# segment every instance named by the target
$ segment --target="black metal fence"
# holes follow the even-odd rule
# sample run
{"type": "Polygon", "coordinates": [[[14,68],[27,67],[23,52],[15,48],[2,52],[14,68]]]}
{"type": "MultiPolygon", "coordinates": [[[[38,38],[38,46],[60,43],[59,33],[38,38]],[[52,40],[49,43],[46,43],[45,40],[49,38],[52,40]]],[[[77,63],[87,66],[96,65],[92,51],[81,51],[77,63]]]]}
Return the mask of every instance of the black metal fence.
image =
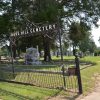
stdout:
{"type": "Polygon", "coordinates": [[[46,65],[34,66],[18,65],[1,65],[0,68],[0,80],[3,81],[13,82],[15,83],[26,84],[38,86],[47,88],[51,88],[66,89],[68,91],[76,92],[80,92],[81,93],[82,91],[82,90],[80,91],[79,82],[79,78],[77,73],[77,69],[74,65],[74,67],[72,67],[68,65],[63,65],[59,66],[55,65],[46,65]],[[13,69],[14,67],[14,71],[13,69]]]}

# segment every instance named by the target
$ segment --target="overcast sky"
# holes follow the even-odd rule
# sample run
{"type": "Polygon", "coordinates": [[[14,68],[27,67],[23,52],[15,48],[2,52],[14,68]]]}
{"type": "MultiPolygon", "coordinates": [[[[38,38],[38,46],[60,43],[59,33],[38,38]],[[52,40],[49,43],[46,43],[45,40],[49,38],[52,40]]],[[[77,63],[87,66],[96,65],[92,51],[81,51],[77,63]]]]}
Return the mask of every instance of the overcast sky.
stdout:
{"type": "MultiPolygon", "coordinates": [[[[100,47],[100,42],[99,44],[98,40],[100,36],[100,27],[98,28],[93,28],[92,31],[93,38],[97,46],[100,47]]],[[[100,26],[100,19],[98,23],[100,26]]]]}

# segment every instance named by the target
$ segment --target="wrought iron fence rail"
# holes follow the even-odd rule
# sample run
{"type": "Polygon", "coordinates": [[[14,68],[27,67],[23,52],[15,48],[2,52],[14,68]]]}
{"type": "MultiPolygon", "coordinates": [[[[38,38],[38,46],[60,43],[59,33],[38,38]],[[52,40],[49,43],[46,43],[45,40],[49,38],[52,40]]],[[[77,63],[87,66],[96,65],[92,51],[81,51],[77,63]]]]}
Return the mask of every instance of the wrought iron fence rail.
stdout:
{"type": "Polygon", "coordinates": [[[69,91],[77,92],[78,91],[77,78],[76,74],[75,73],[75,69],[73,72],[73,70],[71,71],[67,69],[69,68],[64,68],[63,69],[64,65],[61,66],[54,69],[50,68],[43,69],[39,69],[23,68],[23,69],[19,67],[17,68],[16,66],[14,74],[12,71],[12,67],[1,67],[0,70],[0,81],[2,81],[14,83],[27,85],[31,85],[41,87],[56,89],[61,89],[63,88],[69,91]]]}

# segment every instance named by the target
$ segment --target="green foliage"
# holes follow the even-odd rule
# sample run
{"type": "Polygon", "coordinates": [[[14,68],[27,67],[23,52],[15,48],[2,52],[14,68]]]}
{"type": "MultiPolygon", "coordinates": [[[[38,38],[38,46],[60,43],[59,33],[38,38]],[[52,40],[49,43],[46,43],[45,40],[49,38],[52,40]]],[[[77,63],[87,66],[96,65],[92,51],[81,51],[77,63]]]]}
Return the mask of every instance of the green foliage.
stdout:
{"type": "Polygon", "coordinates": [[[79,42],[83,40],[86,36],[87,32],[89,29],[89,27],[87,26],[88,25],[82,22],[79,23],[73,22],[70,27],[68,34],[69,38],[72,40],[73,44],[77,46],[79,42]]]}
{"type": "Polygon", "coordinates": [[[5,36],[9,34],[9,23],[10,25],[9,20],[9,16],[5,14],[5,15],[0,16],[0,36],[1,40],[0,38],[1,41],[4,37],[4,34],[5,36]]]}
{"type": "Polygon", "coordinates": [[[80,40],[79,46],[80,50],[85,53],[86,51],[90,51],[88,52],[93,53],[95,51],[96,47],[95,42],[94,42],[92,37],[91,34],[92,33],[87,32],[86,36],[85,37],[81,42],[80,40]]]}
{"type": "Polygon", "coordinates": [[[88,23],[89,26],[92,26],[93,24],[97,26],[97,24],[96,24],[100,15],[100,2],[97,1],[99,0],[75,0],[69,1],[63,0],[63,2],[62,2],[66,9],[66,13],[67,17],[66,16],[67,22],[69,20],[73,22],[72,18],[73,19],[75,19],[75,17],[79,19],[81,19],[79,20],[85,23],[88,23]],[[72,19],[71,20],[69,19],[68,18],[68,17],[72,19]]]}
{"type": "Polygon", "coordinates": [[[95,57],[96,56],[99,56],[100,54],[100,47],[97,47],[94,52],[95,57]]]}
{"type": "Polygon", "coordinates": [[[52,23],[57,22],[58,10],[56,0],[46,0],[40,1],[42,0],[36,0],[35,3],[37,9],[34,17],[33,17],[35,22],[39,22],[40,23],[41,22],[46,23],[47,22],[52,23]]]}
{"type": "Polygon", "coordinates": [[[7,48],[3,47],[0,49],[0,56],[9,56],[7,55],[8,53],[7,48]]]}
{"type": "MultiPolygon", "coordinates": [[[[77,44],[84,38],[86,34],[85,31],[86,31],[93,25],[97,26],[97,24],[96,24],[100,15],[100,3],[95,0],[74,0],[70,1],[66,0],[11,0],[13,1],[9,0],[3,0],[1,1],[0,2],[0,12],[4,11],[3,12],[1,16],[0,14],[0,38],[1,36],[0,40],[2,40],[2,37],[5,38],[4,35],[5,34],[7,38],[5,39],[8,39],[9,33],[15,31],[23,30],[27,27],[28,28],[30,27],[28,23],[32,24],[34,26],[33,24],[35,23],[39,23],[39,25],[44,24],[51,23],[57,23],[58,21],[58,17],[59,15],[60,24],[64,23],[63,24],[60,28],[64,29],[65,23],[71,30],[69,31],[70,39],[71,39],[77,44]],[[80,24],[75,24],[77,19],[80,21],[80,24]]],[[[25,47],[31,45],[32,47],[33,42],[31,38],[31,36],[29,39],[27,38],[29,41],[28,43],[27,40],[23,39],[20,40],[20,45],[19,43],[18,48],[22,47],[20,48],[24,51],[25,51],[25,47]],[[23,47],[22,45],[23,43],[23,47]]],[[[58,37],[55,33],[49,35],[53,38],[50,43],[52,48],[54,48],[55,44],[55,41],[57,41],[58,37]]],[[[38,43],[39,44],[39,48],[42,49],[42,37],[40,37],[37,39],[41,41],[40,42],[35,39],[34,38],[35,43],[34,41],[35,47],[38,43]]],[[[67,41],[64,41],[65,47],[68,47],[67,41]]],[[[37,25],[38,27],[38,24],[36,24],[37,25]]],[[[62,34],[63,36],[63,33],[62,34]]],[[[67,34],[66,35],[67,37],[67,34]]]]}

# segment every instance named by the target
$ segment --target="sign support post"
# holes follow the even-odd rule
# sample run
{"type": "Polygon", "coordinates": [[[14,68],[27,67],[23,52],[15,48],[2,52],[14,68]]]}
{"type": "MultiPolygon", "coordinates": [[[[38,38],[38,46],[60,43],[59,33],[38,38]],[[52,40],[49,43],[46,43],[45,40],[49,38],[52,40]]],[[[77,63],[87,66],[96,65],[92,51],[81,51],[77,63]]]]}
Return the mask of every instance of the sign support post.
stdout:
{"type": "Polygon", "coordinates": [[[13,58],[13,53],[12,46],[13,42],[12,44],[13,41],[10,37],[10,42],[11,54],[11,62],[12,66],[13,78],[14,76],[15,70],[13,64],[14,63],[13,58]]]}
{"type": "Polygon", "coordinates": [[[61,57],[61,61],[63,61],[63,54],[62,45],[61,36],[61,32],[60,19],[58,15],[58,29],[59,39],[60,47],[61,57]]]}

